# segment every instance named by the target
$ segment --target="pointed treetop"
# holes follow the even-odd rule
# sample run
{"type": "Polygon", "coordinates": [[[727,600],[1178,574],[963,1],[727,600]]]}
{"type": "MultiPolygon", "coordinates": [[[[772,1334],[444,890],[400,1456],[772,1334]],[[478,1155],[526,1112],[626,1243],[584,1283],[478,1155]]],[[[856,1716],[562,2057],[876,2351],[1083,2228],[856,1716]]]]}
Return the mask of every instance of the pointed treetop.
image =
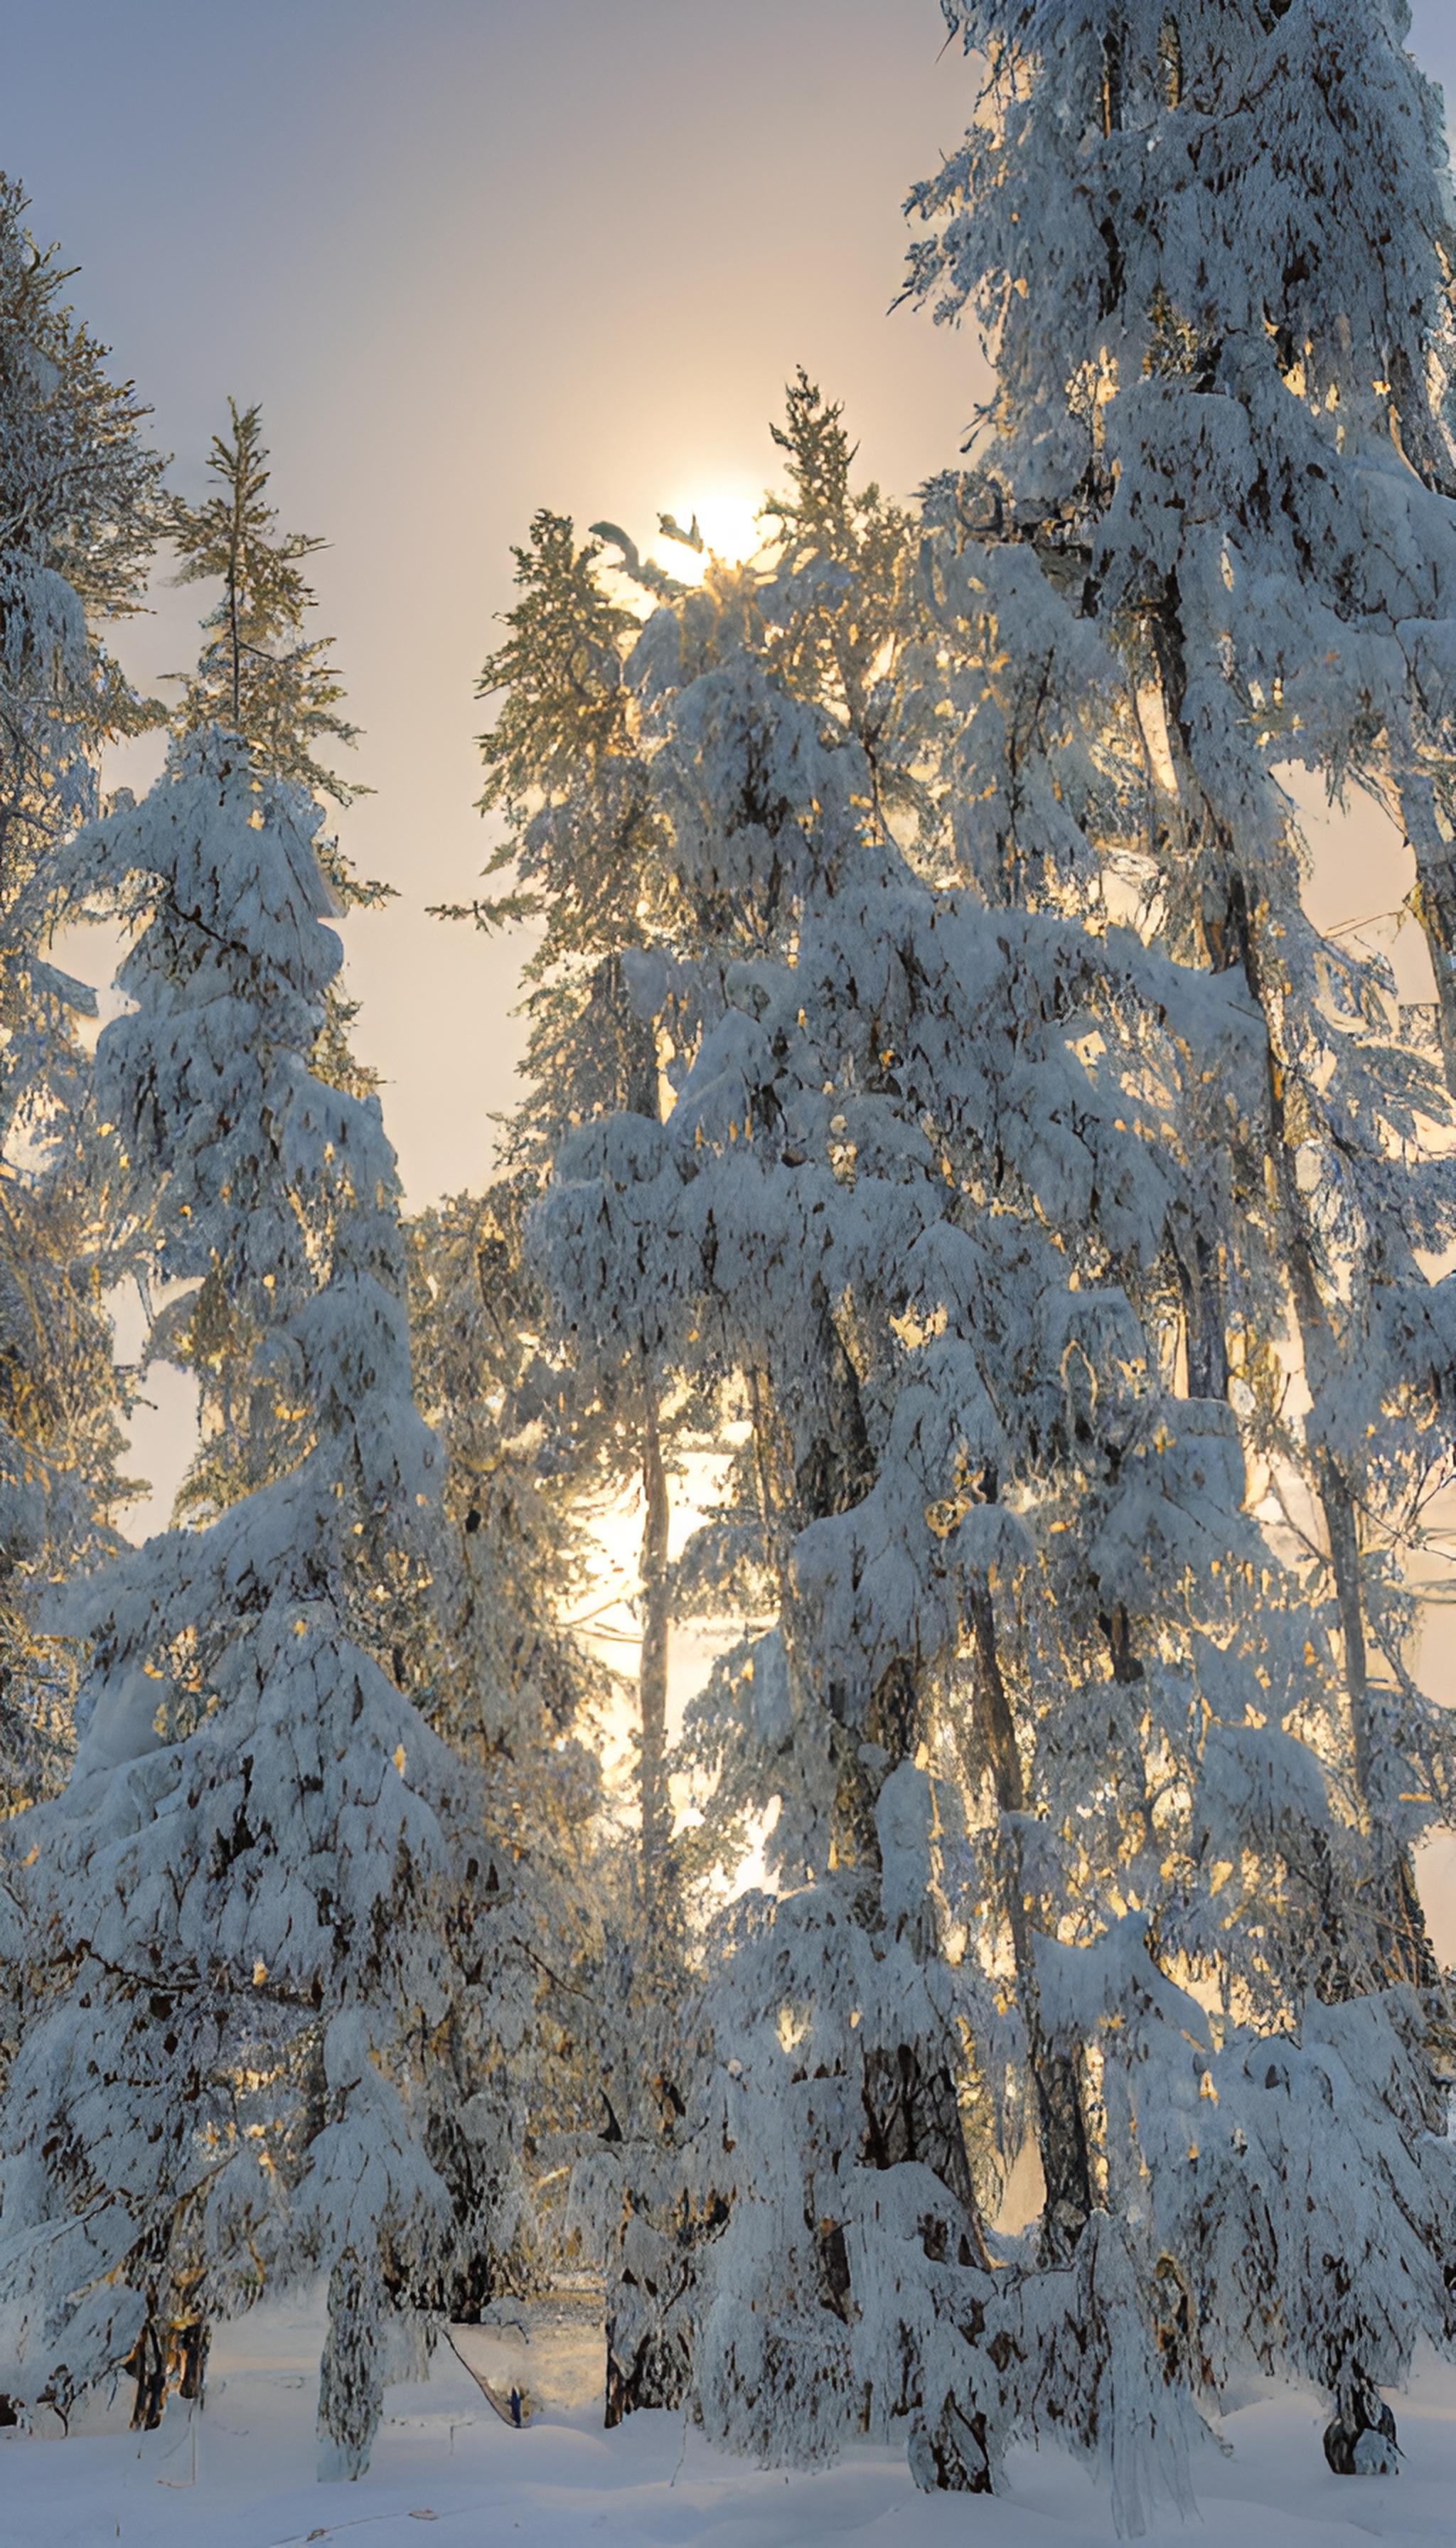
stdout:
{"type": "MultiPolygon", "coordinates": [[[[257,404],[242,410],[229,399],[230,433],[215,436],[208,466],[219,487],[196,507],[177,498],[170,524],[179,555],[178,583],[221,581],[224,594],[204,622],[206,642],[176,717],[183,732],[216,722],[242,736],[264,767],[342,806],[364,791],[318,757],[329,743],[353,744],[359,729],[339,712],[345,689],[327,657],[332,639],[307,637],[304,628],[317,599],[300,564],[327,544],[312,534],[279,531],[277,510],[267,498],[271,476],[257,404]]],[[[348,899],[381,899],[382,887],[347,888],[348,899]]]]}
{"type": "Polygon", "coordinates": [[[621,643],[635,624],[633,612],[608,597],[594,569],[601,547],[594,539],[578,549],[573,521],[542,508],[532,519],[528,545],[513,548],[520,598],[501,618],[508,635],[482,668],[478,687],[481,698],[503,692],[503,706],[482,748],[488,775],[480,809],[518,818],[528,802],[556,801],[576,783],[584,755],[592,765],[623,746],[629,702],[621,677],[621,643]]]}

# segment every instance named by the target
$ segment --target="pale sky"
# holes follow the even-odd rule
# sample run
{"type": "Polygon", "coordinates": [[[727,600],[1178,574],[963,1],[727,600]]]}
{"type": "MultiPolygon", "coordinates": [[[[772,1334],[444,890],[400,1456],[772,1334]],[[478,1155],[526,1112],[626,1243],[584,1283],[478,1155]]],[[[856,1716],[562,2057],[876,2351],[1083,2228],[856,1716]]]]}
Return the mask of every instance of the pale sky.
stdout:
{"type": "MultiPolygon", "coordinates": [[[[412,1201],[485,1180],[492,1110],[511,1104],[518,1031],[509,1018],[521,951],[425,918],[428,901],[468,899],[484,855],[474,678],[510,596],[510,548],[539,504],[652,533],[658,511],[759,497],[774,471],[767,424],[798,360],[848,403],[867,471],[902,493],[954,458],[979,383],[973,345],[888,305],[900,285],[903,193],[959,136],[969,77],[929,0],[252,0],[246,11],[194,0],[55,0],[9,29],[0,158],[26,181],[37,234],[62,241],[81,308],[155,408],[155,434],[191,493],[228,394],[261,401],[285,521],[330,539],[316,578],[363,739],[352,762],[378,793],[348,813],[343,837],[360,864],[401,889],[384,918],[356,917],[347,931],[351,986],[365,1004],[358,1041],[387,1077],[386,1110],[412,1201]]],[[[144,680],[191,659],[198,594],[160,591],[157,618],[125,634],[125,660],[144,680]]]]}
{"type": "MultiPolygon", "coordinates": [[[[79,266],[75,302],[151,404],[178,485],[194,494],[228,395],[262,402],[285,522],[328,537],[316,577],[362,739],[353,764],[376,791],[345,817],[344,839],[362,867],[397,884],[401,899],[346,933],[362,1049],[387,1075],[386,1110],[412,1203],[485,1179],[492,1111],[511,1103],[519,1031],[509,1018],[521,950],[425,917],[430,900],[467,900],[484,854],[473,680],[510,596],[510,548],[539,504],[650,534],[658,511],[758,496],[774,472],[767,425],[798,361],[846,404],[866,472],[900,495],[953,459],[984,380],[972,339],[890,304],[901,281],[903,194],[960,136],[971,78],[932,0],[49,0],[43,11],[9,0],[0,162],[28,185],[34,228],[79,266]]],[[[126,632],[125,659],[143,682],[191,660],[198,594],[160,590],[156,617],[126,632]]],[[[1456,80],[1456,14],[1448,0],[1416,0],[1413,43],[1429,69],[1456,80]]],[[[108,776],[147,777],[153,755],[108,776]]]]}

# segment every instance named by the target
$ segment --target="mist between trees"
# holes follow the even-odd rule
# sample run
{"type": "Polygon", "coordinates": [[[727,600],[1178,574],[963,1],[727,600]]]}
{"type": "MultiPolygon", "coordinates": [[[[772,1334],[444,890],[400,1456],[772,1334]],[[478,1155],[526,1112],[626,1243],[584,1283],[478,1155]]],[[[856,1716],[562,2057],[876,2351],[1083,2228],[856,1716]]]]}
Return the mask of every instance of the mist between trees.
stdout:
{"type": "Polygon", "coordinates": [[[1456,1410],[1456,236],[1437,100],[1403,47],[1403,10],[1342,0],[945,0],[971,116],[964,143],[911,199],[910,294],[984,332],[996,390],[950,466],[904,504],[864,483],[841,409],[801,373],[772,433],[758,553],[716,558],[693,522],[583,526],[543,508],[516,549],[516,597],[481,674],[490,867],[441,924],[531,930],[524,1079],[492,1185],[405,1220],[377,1087],[354,1053],[333,919],[380,895],[325,828],[354,733],[305,575],[315,540],[279,526],[257,409],[231,406],[202,505],[179,501],[8,188],[0,202],[0,1894],[4,1986],[0,2249],[12,2414],[37,2417],[125,2373],[142,2424],[204,2390],[210,2327],[297,2276],[328,2277],[318,2417],[326,2473],[365,2467],[385,2386],[456,2321],[584,2273],[601,2280],[605,2420],[666,2405],[770,2465],[894,2439],[926,2490],[995,2491],[1014,2442],[1069,2448],[1103,2474],[1125,2530],[1193,2496],[1197,2449],[1249,2374],[1295,2375],[1326,2393],[1331,2469],[1396,2466],[1390,2388],[1453,2327],[1452,2003],[1415,1883],[1416,1845],[1456,1820],[1451,1717],[1418,1677],[1421,1598],[1443,1586],[1456,1410]],[[151,1365],[191,1375],[200,1426],[170,1530],[125,1547],[124,1425],[151,1365]],[[208,601],[199,661],[161,704],[128,685],[124,622],[164,547],[208,601]],[[1317,926],[1300,809],[1327,795],[1383,817],[1359,927],[1317,926]],[[52,941],[86,919],[123,933],[122,1009],[96,1040],[52,941]],[[96,796],[103,740],[165,726],[166,768],[141,802],[96,796]],[[1367,920],[1400,907],[1428,952],[1430,997],[1406,1001],[1367,920]],[[105,1304],[132,1286],[146,1309],[137,1359],[119,1362],[105,1304]],[[707,1660],[684,1708],[669,1702],[674,1635],[707,1660]]]}

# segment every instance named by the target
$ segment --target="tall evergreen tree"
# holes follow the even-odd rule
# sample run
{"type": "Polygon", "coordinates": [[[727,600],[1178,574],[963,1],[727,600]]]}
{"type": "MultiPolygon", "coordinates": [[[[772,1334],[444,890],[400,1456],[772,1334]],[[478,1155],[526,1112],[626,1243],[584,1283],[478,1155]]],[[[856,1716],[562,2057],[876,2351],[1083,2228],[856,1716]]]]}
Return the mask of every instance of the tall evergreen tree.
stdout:
{"type": "MultiPolygon", "coordinates": [[[[487,927],[529,919],[542,925],[541,943],[527,963],[527,1094],[506,1128],[502,1156],[510,1178],[540,1180],[560,1139],[578,1123],[624,1107],[655,1120],[659,1111],[659,1059],[654,1032],[638,1015],[629,979],[661,884],[646,769],[635,732],[638,700],[623,672],[637,616],[605,592],[597,568],[599,542],[578,547],[572,522],[543,510],[516,556],[519,598],[505,617],[507,636],[482,670],[480,693],[501,703],[483,745],[488,778],[481,810],[503,818],[504,833],[486,873],[514,872],[507,895],[445,910],[487,927]]],[[[666,1740],[670,1586],[667,1416],[651,1368],[635,1365],[579,1406],[557,1405],[555,1428],[581,1497],[597,1502],[636,1490],[643,1512],[641,1568],[642,1646],[638,1677],[641,1909],[649,1932],[672,1918],[666,1740]]],[[[506,1230],[519,1231],[520,1199],[506,1184],[490,1204],[506,1230]]]]}
{"type": "Polygon", "coordinates": [[[22,1909],[32,2007],[2,2118],[7,2280],[27,2296],[34,2382],[60,2405],[126,2363],[136,2376],[138,2420],[154,2421],[170,2380],[195,2393],[207,2324],[302,2270],[328,2274],[329,2321],[318,2408],[327,2468],[353,2474],[367,2461],[398,2313],[469,2282],[512,2167],[500,2097],[480,2092],[499,2040],[514,2040],[529,1992],[492,1994],[512,1885],[488,1881],[462,1770],[387,1676],[398,1616],[410,1614],[433,1558],[438,1449],[412,1409],[395,1170],[376,1103],[328,1087],[307,1065],[340,949],[320,923],[332,903],[314,849],[318,809],[296,785],[259,771],[243,741],[207,728],[179,744],[146,802],[100,825],[92,841],[97,876],[140,885],[143,923],[122,976],[136,1007],[103,1035],[98,1065],[125,1188],[165,1276],[220,1281],[265,1349],[271,1387],[299,1415],[293,1465],[234,1501],[208,1528],[173,1531],[74,1590],[71,1614],[95,1652],[76,1766],[63,1795],[18,1822],[10,1881],[22,1909]]]}
{"type": "MultiPolygon", "coordinates": [[[[659,611],[638,648],[656,696],[651,781],[685,912],[715,911],[720,933],[637,966],[638,995],[687,1059],[669,1121],[586,1124],[565,1146],[537,1224],[544,1267],[588,1363],[651,1353],[660,1369],[746,1388],[760,1527],[779,1588],[776,1625],[721,1671],[704,1706],[734,1812],[775,1806],[776,1896],[740,1913],[703,2004],[711,2051],[620,2265],[642,2344],[676,2346],[710,2431],[773,2458],[831,2450],[859,2421],[903,2434],[926,2484],[990,2485],[1010,2437],[1059,2433],[1109,2469],[1127,2522],[1155,2482],[1179,2492],[1197,2412],[1250,2357],[1318,2379],[1334,2395],[1333,2463],[1378,2466],[1390,2439],[1375,2383],[1401,2376],[1417,2336],[1447,2327],[1439,2262],[1452,2194],[1414,2009],[1396,1992],[1359,1917],[1372,1842],[1351,1802],[1339,1602],[1280,1560],[1248,1513],[1234,1410],[1210,1394],[1174,1269],[1228,1230],[1228,1148],[1205,1091],[1250,1122],[1268,1082],[1263,1022],[1237,977],[1178,964],[1108,923],[1107,838],[1140,794],[1118,658],[1066,618],[1039,564],[999,576],[953,532],[924,584],[943,697],[981,672],[971,756],[999,773],[982,816],[931,791],[961,850],[995,847],[972,895],[926,889],[888,841],[844,712],[793,702],[764,660],[800,661],[792,574],[756,594],[705,663],[690,600],[659,611]],[[1023,2248],[986,2228],[995,2144],[1012,2148],[1023,2095],[1040,2151],[1046,2208],[1023,2248]],[[1082,706],[1023,713],[1058,662],[1086,680],[1082,706]],[[979,589],[958,629],[949,592],[979,589]]],[[[1384,1212],[1444,1213],[1438,1179],[1394,1165],[1369,1190],[1384,1212]]],[[[938,700],[923,695],[902,730],[925,734],[938,700]]]]}
{"type": "Polygon", "coordinates": [[[157,714],[128,687],[100,632],[137,605],[159,521],[158,461],[141,440],[144,414],[131,387],[109,379],[105,354],[63,299],[68,273],[28,234],[22,189],[0,178],[0,1805],[7,1809],[55,1783],[69,1748],[77,1649],[42,1632],[36,1594],[114,1544],[110,1509],[119,1497],[120,1400],[101,1293],[114,1265],[84,1143],[88,1070],[80,1023],[96,1009],[90,990],[60,972],[46,955],[51,929],[74,908],[67,844],[95,809],[99,756],[107,738],[138,730],[157,714]]]}
{"type": "Polygon", "coordinates": [[[1268,861],[1279,875],[1289,818],[1268,772],[1286,761],[1376,793],[1406,834],[1417,861],[1416,907],[1431,950],[1448,1077],[1456,1047],[1451,901],[1452,383],[1456,370],[1452,277],[1456,243],[1440,99],[1403,46],[1410,16],[1403,0],[1365,10],[1338,0],[1165,7],[1151,0],[1058,9],[1034,0],[947,0],[946,21],[987,66],[967,142],[911,201],[935,230],[913,253],[913,284],[951,318],[971,307],[994,337],[998,381],[983,457],[1007,523],[1088,589],[1085,609],[1125,629],[1142,683],[1158,690],[1175,754],[1203,791],[1183,812],[1204,853],[1175,886],[1181,925],[1207,940],[1213,961],[1231,960],[1239,875],[1257,913],[1268,861]]]}
{"type": "MultiPolygon", "coordinates": [[[[362,790],[321,757],[333,745],[353,746],[359,730],[342,715],[343,685],[328,657],[332,642],[306,633],[316,599],[301,567],[325,544],[314,535],[283,532],[269,498],[270,474],[258,408],[229,405],[230,434],[215,437],[209,467],[219,486],[198,507],[174,499],[169,519],[183,583],[218,584],[222,592],[205,619],[201,656],[172,717],[173,732],[180,737],[217,727],[246,743],[256,771],[346,807],[362,790]]],[[[205,1272],[198,1289],[153,1324],[148,1353],[190,1370],[199,1387],[202,1441],[179,1494],[178,1514],[205,1519],[295,1464],[304,1414],[273,1382],[267,1321],[249,1323],[242,1295],[220,1267],[205,1272]]],[[[357,1010],[330,978],[312,1060],[316,1073],[348,1094],[365,1098],[377,1082],[352,1049],[350,1032],[357,1010]]],[[[358,876],[336,837],[320,833],[315,848],[336,911],[378,906],[394,889],[358,876]]]]}
{"type": "MultiPolygon", "coordinates": [[[[671,2077],[685,1986],[683,1908],[668,1779],[668,1671],[674,1581],[669,1559],[673,1476],[682,1442],[701,1432],[705,1411],[665,1387],[651,1359],[634,1354],[585,1370],[565,1348],[554,1304],[523,1253],[523,1229],[558,1145],[575,1126],[624,1108],[655,1122],[670,1051],[641,1014],[634,979],[657,894],[674,888],[660,862],[640,726],[650,707],[629,669],[641,630],[638,613],[607,593],[597,565],[609,525],[579,547],[572,522],[542,511],[516,556],[518,596],[480,686],[500,705],[483,746],[488,777],[481,808],[505,824],[487,874],[515,871],[505,895],[447,911],[487,927],[524,919],[541,924],[541,941],[526,968],[527,1093],[502,1130],[502,1174],[478,1207],[452,1206],[454,1228],[468,1211],[488,1322],[473,1373],[454,1334],[445,1429],[456,1449],[457,1493],[480,1524],[466,1543],[466,1570],[493,1593],[489,1613],[512,1640],[513,1772],[544,1833],[556,1828],[563,1754],[552,1696],[603,1713],[621,1700],[613,1676],[592,1671],[563,1613],[589,1607],[582,1562],[594,1527],[631,1498],[639,1506],[636,1829],[630,1866],[612,1837],[613,1801],[600,1792],[591,1828],[592,1875],[557,1892],[576,1911],[554,1948],[544,2006],[576,2076],[544,2074],[537,2147],[551,2164],[596,2150],[607,2180],[598,2205],[574,2202],[567,2227],[618,2242],[678,2093],[671,2077]],[[575,2109],[576,2141],[560,2130],[575,2109]]],[[[608,2412],[681,2401],[682,2366],[671,2353],[627,2341],[608,2342],[608,2412]]],[[[450,1275],[423,1258],[420,1271],[443,1288],[450,1275]]]]}
{"type": "Polygon", "coordinates": [[[1179,955],[1237,975],[1266,1032],[1266,1082],[1256,1109],[1219,1140],[1231,1205],[1206,1261],[1182,1268],[1211,1385],[1246,1402],[1254,1449],[1272,1469],[1338,1605],[1347,1715],[1345,1780],[1373,1862],[1358,1907],[1365,1966],[1428,1984],[1435,1978],[1406,1844],[1450,1786],[1442,1725],[1409,1676],[1396,1558],[1411,1545],[1432,1480],[1431,1439],[1449,1445],[1440,1364],[1443,1310],[1415,1261],[1445,1220],[1438,1169],[1415,1181],[1392,1165],[1446,1110],[1395,1028],[1388,980],[1313,931],[1300,903],[1301,841],[1277,769],[1291,760],[1381,795],[1409,832],[1437,984],[1447,1077],[1452,1073],[1448,864],[1437,812],[1453,764],[1450,706],[1435,668],[1449,644],[1450,446],[1444,399],[1451,344],[1449,189],[1436,104],[1401,45],[1404,13],[1315,4],[1282,11],[959,6],[946,15],[988,64],[977,117],[963,148],[913,200],[935,230],[915,251],[913,282],[950,316],[973,305],[988,327],[999,379],[972,484],[942,490],[941,510],[1032,551],[1072,615],[1105,630],[1150,742],[1151,817],[1140,845],[1149,923],[1179,955]],[[1294,1365],[1310,1406],[1291,1423],[1259,1382],[1294,1365]]]}

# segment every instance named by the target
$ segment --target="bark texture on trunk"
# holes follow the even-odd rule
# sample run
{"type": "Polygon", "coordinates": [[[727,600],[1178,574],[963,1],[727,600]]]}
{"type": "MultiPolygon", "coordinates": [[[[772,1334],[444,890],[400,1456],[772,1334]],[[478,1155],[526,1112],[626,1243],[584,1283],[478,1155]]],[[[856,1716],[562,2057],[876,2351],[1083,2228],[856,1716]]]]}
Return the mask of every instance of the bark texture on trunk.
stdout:
{"type": "MultiPolygon", "coordinates": [[[[1181,594],[1174,575],[1149,625],[1161,676],[1166,720],[1190,813],[1189,840],[1207,869],[1202,918],[1207,956],[1216,971],[1240,969],[1265,1031],[1267,1122],[1283,1248],[1316,1420],[1322,1392],[1336,1375],[1339,1351],[1319,1287],[1314,1229],[1298,1179],[1286,1099],[1286,1065],[1279,994],[1265,957],[1258,889],[1243,873],[1236,842],[1200,781],[1198,755],[1186,712],[1188,667],[1181,594]]],[[[1354,1941],[1354,1965],[1342,1942],[1347,1990],[1409,1981],[1427,1988],[1439,1977],[1408,1851],[1384,1835],[1373,1803],[1374,1739],[1357,1506],[1348,1479],[1325,1445],[1316,1446],[1315,1487],[1323,1519],[1343,1644],[1352,1769],[1360,1827],[1371,1843],[1371,1881],[1364,1942],[1354,1941]]],[[[1456,863],[1435,822],[1434,800],[1424,782],[1403,794],[1402,811],[1416,857],[1423,902],[1430,873],[1430,907],[1421,911],[1434,965],[1448,1081],[1456,1091],[1456,863]]]]}
{"type": "Polygon", "coordinates": [[[1091,2162],[1076,2055],[1051,2045],[1044,2027],[1036,1965],[1036,1937],[1028,1907],[1015,1818],[1026,1812],[1026,1791],[1013,1714],[1000,1662],[993,1603],[988,1588],[981,1584],[972,1595],[971,1612],[978,1684],[994,1790],[1002,1824],[999,1848],[1003,1907],[1011,1937],[1037,2111],[1038,2141],[1045,2183],[1044,2244],[1049,2262],[1070,2255],[1094,2208],[1091,2162]]]}
{"type": "Polygon", "coordinates": [[[669,1673],[670,1593],[668,1565],[670,1506],[656,1396],[649,1385],[644,1400],[641,1471],[644,1516],[640,1566],[643,1631],[639,1669],[640,1763],[639,1768],[641,1875],[643,1910],[652,1931],[668,1909],[671,1881],[670,1866],[672,1823],[667,1768],[667,1715],[669,1673]]]}
{"type": "MultiPolygon", "coordinates": [[[[803,1678],[812,1668],[793,1632],[792,1541],[811,1521],[850,1511],[871,1490],[876,1470],[857,1373],[821,1286],[816,1296],[820,1341],[813,1402],[800,1410],[796,1428],[785,1422],[766,1375],[752,1379],[750,1393],[766,1537],[776,1557],[789,1670],[803,1678]]],[[[860,2077],[860,2163],[882,2169],[913,2161],[925,2166],[947,2191],[947,2217],[922,2228],[935,2252],[968,2267],[991,2268],[966,2141],[956,2078],[956,2048],[904,2042],[866,2046],[860,2077]]],[[[864,1711],[833,1682],[820,1694],[832,1723],[836,1779],[831,1832],[833,1865],[841,1870],[864,1870],[864,1916],[872,1926],[880,1919],[880,1851],[875,1812],[881,1787],[893,1769],[914,1760],[923,1729],[925,1674],[918,1660],[902,1656],[887,1667],[864,1711]]],[[[934,2413],[916,2414],[909,2449],[918,2483],[935,2490],[988,2492],[991,2479],[982,2417],[963,2417],[951,2401],[934,2413]]],[[[850,2260],[842,2226],[828,2221],[820,2229],[822,2305],[847,2319],[856,2309],[850,2260]]]]}
{"type": "Polygon", "coordinates": [[[1403,825],[1416,864],[1416,885],[1410,900],[1426,941],[1436,992],[1437,1026],[1447,1086],[1456,1097],[1456,845],[1445,838],[1437,818],[1434,791],[1428,776],[1409,775],[1398,791],[1403,825]]]}
{"type": "MultiPolygon", "coordinates": [[[[1376,1800],[1376,1731],[1369,1674],[1358,1508],[1348,1478],[1328,1446],[1317,1441],[1314,1453],[1314,1483],[1325,1530],[1343,1652],[1354,1793],[1360,1827],[1371,1848],[1371,1873],[1364,1901],[1354,1907],[1365,1935],[1351,1937],[1353,1958],[1339,1993],[1403,1983],[1428,1989],[1439,1977],[1418,1897],[1410,1852],[1387,1834],[1376,1800]]],[[[1267,1100],[1271,1149],[1289,1278],[1317,1425],[1321,1401],[1337,1379],[1339,1350],[1320,1292],[1316,1269],[1315,1236],[1295,1169],[1279,1046],[1277,1004],[1266,979],[1259,932],[1244,880],[1236,874],[1230,878],[1228,937],[1266,1029],[1267,1100]]]]}

